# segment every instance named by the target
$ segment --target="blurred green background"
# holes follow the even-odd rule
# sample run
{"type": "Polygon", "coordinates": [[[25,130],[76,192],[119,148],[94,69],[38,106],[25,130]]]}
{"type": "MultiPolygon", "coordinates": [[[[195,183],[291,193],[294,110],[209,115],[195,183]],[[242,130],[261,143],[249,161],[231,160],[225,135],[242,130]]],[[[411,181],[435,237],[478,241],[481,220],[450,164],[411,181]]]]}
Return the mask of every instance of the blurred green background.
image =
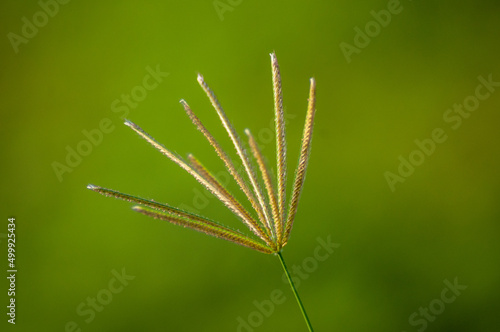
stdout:
{"type": "Polygon", "coordinates": [[[8,302],[6,277],[1,280],[1,330],[36,331],[303,331],[307,330],[289,288],[281,279],[282,272],[277,258],[146,217],[130,210],[131,204],[103,197],[85,188],[90,183],[192,209],[208,217],[244,230],[235,218],[187,174],[122,124],[125,115],[169,148],[184,156],[190,151],[216,173],[224,167],[177,103],[183,97],[228,151],[234,152],[212,107],[196,81],[197,72],[204,75],[239,132],[248,127],[258,136],[267,157],[274,162],[274,141],[269,138],[273,107],[269,52],[276,51],[281,67],[285,105],[290,119],[287,127],[290,179],[296,164],[307,103],[309,76],[317,79],[317,113],[311,160],[293,232],[283,255],[290,267],[301,266],[299,291],[316,331],[495,331],[500,325],[498,314],[500,295],[499,114],[500,86],[480,87],[480,77],[500,82],[499,50],[500,10],[499,2],[413,1],[230,1],[71,2],[64,4],[5,1],[0,6],[2,36],[0,73],[2,208],[0,255],[2,276],[7,269],[7,217],[17,218],[17,325],[8,324],[5,312],[8,302]],[[448,138],[424,156],[414,140],[426,141],[440,127],[448,138]],[[399,158],[410,159],[420,164],[390,187],[386,171],[398,176],[399,158]],[[319,238],[341,244],[323,262],[313,258],[319,238]],[[441,302],[441,294],[454,280],[467,287],[450,303],[441,302]],[[259,313],[258,304],[268,304],[272,290],[281,290],[286,300],[259,313]],[[147,81],[150,91],[141,88],[148,71],[159,69],[163,76],[147,81]],[[123,272],[130,277],[122,288],[114,279],[123,272]],[[464,102],[474,111],[447,111],[464,102]],[[68,156],[70,149],[85,151],[80,160],[68,156]],[[90,145],[84,133],[94,133],[95,144],[90,145]],[[103,118],[107,132],[96,133],[103,118]],[[98,296],[95,310],[86,302],[98,296]],[[134,94],[128,106],[121,96],[134,94]],[[483,100],[473,98],[478,88],[483,100]]]}

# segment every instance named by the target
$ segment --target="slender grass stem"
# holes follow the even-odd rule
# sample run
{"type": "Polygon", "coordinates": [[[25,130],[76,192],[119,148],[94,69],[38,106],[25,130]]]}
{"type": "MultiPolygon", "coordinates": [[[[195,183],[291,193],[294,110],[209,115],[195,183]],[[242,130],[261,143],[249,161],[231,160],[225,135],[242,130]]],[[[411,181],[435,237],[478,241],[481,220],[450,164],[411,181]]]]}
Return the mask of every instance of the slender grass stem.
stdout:
{"type": "Polygon", "coordinates": [[[284,260],[281,254],[281,252],[278,252],[277,254],[280,260],[282,266],[285,272],[291,288],[295,296],[297,302],[300,308],[307,326],[309,331],[313,332],[313,329],[311,324],[304,307],[291,277],[284,260]]]}

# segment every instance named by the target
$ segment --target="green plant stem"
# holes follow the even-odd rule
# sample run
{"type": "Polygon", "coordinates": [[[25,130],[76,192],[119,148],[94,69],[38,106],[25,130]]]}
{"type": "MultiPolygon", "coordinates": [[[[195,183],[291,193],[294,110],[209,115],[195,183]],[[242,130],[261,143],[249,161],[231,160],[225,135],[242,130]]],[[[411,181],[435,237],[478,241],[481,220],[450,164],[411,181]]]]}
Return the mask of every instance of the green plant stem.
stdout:
{"type": "Polygon", "coordinates": [[[295,296],[297,302],[300,308],[307,326],[309,331],[313,332],[313,329],[311,324],[304,307],[291,277],[284,260],[281,254],[281,252],[278,252],[277,254],[280,260],[282,266],[285,272],[291,288],[295,296]]]}

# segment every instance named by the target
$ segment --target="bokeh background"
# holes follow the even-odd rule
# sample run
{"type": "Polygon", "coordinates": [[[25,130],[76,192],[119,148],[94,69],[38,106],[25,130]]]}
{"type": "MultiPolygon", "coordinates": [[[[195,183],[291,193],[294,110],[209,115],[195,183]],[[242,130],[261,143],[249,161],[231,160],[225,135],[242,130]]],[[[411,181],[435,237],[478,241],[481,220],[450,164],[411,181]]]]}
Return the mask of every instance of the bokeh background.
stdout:
{"type": "Polygon", "coordinates": [[[139,124],[166,146],[184,156],[190,151],[217,173],[224,167],[177,103],[183,97],[228,151],[234,152],[219,120],[195,78],[201,72],[218,96],[240,134],[246,127],[256,133],[268,159],[274,163],[274,142],[271,138],[273,103],[269,53],[275,50],[280,61],[288,126],[290,182],[296,164],[307,103],[309,76],[317,79],[317,114],[311,161],[291,240],[283,253],[290,267],[308,264],[301,277],[299,291],[316,331],[493,331],[499,328],[500,273],[499,128],[500,87],[496,86],[473,112],[465,112],[458,129],[444,119],[448,109],[474,95],[481,76],[500,82],[499,41],[500,7],[497,1],[334,1],[133,1],[109,2],[92,1],[63,3],[8,0],[0,5],[2,39],[0,80],[1,190],[0,264],[3,276],[7,268],[7,217],[17,218],[17,325],[7,324],[7,279],[1,278],[1,331],[306,331],[305,325],[289,288],[283,281],[278,259],[135,213],[126,202],[105,198],[85,188],[90,183],[188,208],[233,227],[245,229],[216,199],[209,197],[198,183],[122,124],[124,116],[139,124]],[[418,147],[414,141],[429,139],[435,128],[442,128],[447,138],[402,181],[390,186],[385,172],[398,173],[399,157],[407,159],[418,147]],[[440,308],[441,292],[454,280],[467,287],[453,301],[440,308]],[[259,314],[255,301],[265,304],[274,290],[281,290],[285,299],[267,315],[259,314]],[[341,245],[322,262],[313,260],[319,238],[341,245]],[[109,293],[110,282],[123,271],[133,279],[116,294],[109,293]],[[152,90],[140,90],[149,69],[163,73],[152,90]],[[388,23],[377,29],[372,12],[394,10],[388,23]],[[347,56],[340,45],[355,45],[367,44],[347,56]],[[97,296],[105,305],[94,310],[87,301],[97,296]],[[355,36],[369,25],[370,41],[355,36]],[[84,149],[86,156],[67,157],[71,150],[84,149]],[[89,148],[85,132],[94,132],[95,143],[89,148]],[[133,92],[139,100],[121,101],[133,92]],[[418,312],[430,305],[429,318],[418,312]],[[95,134],[104,120],[106,132],[95,134]]]}

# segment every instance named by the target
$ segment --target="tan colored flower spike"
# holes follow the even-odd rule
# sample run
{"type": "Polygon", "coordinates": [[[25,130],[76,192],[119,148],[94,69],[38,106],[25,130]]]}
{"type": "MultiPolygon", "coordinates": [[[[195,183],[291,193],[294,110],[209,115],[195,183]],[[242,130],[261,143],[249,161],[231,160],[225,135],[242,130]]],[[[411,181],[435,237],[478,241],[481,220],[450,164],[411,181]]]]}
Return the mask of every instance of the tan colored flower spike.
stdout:
{"type": "MultiPolygon", "coordinates": [[[[237,236],[227,237],[218,236],[204,228],[196,227],[188,223],[181,225],[245,246],[267,253],[277,253],[288,241],[295,216],[309,158],[315,108],[315,81],[311,77],[308,108],[302,141],[301,153],[295,176],[294,185],[288,213],[285,209],[286,189],[286,144],[284,114],[282,96],[280,71],[276,56],[272,52],[271,57],[273,80],[273,87],[275,103],[275,117],[277,144],[277,195],[271,180],[271,172],[265,164],[258,145],[248,129],[244,131],[248,137],[252,155],[256,161],[263,179],[267,196],[265,198],[250,160],[250,154],[244,149],[239,136],[223,110],[214,93],[208,86],[202,76],[198,75],[198,81],[206,93],[220,117],[223,124],[227,131],[244,166],[247,179],[243,178],[237,171],[231,159],[192,111],[185,101],[180,101],[192,121],[208,140],[224,163],[229,173],[235,180],[250,202],[258,217],[257,221],[251,215],[221,183],[217,181],[215,176],[198,161],[193,155],[188,155],[189,163],[165,148],[137,125],[128,120],[124,123],[131,128],[143,138],[190,174],[234,213],[257,236],[263,241],[262,246],[267,250],[258,249],[248,245],[248,237],[242,238],[237,236]],[[251,190],[247,185],[246,180],[251,182],[251,190]]],[[[147,210],[147,213],[139,208],[134,208],[135,211],[177,224],[182,224],[166,217],[165,214],[172,214],[172,210],[158,209],[159,203],[155,203],[118,192],[89,184],[88,188],[102,194],[131,201],[142,205],[151,207],[160,211],[147,210]]],[[[183,211],[182,218],[186,220],[192,219],[198,224],[208,220],[183,211]]],[[[227,231],[226,227],[216,224],[210,224],[211,230],[220,227],[221,232],[227,231]]]]}
{"type": "Polygon", "coordinates": [[[271,172],[267,166],[257,143],[249,130],[244,130],[249,139],[250,153],[245,149],[238,134],[228,118],[217,98],[202,76],[198,74],[198,81],[210,100],[230,138],[243,165],[244,174],[240,174],[229,156],[206,128],[184,100],[180,101],[191,121],[206,138],[224,164],[227,170],[251,204],[257,218],[250,213],[199,160],[189,153],[187,161],[167,149],[137,125],[126,119],[125,124],[162,153],[191,175],[217,198],[244,223],[258,240],[203,217],[163,204],[89,184],[87,188],[103,195],[113,197],[138,204],[132,209],[142,214],[185,227],[250,248],[263,253],[274,253],[279,257],[310,332],[312,328],[281,254],[281,249],[287,244],[296,214],[310,153],[315,111],[316,84],[314,78],[310,79],[308,106],[302,140],[299,160],[296,171],[288,212],[286,206],[287,154],[284,113],[280,69],[274,52],[271,56],[275,117],[277,164],[276,184],[273,183],[271,172]],[[262,177],[258,178],[251,159],[252,155],[262,177]],[[264,188],[259,184],[264,183],[264,188]]]}

